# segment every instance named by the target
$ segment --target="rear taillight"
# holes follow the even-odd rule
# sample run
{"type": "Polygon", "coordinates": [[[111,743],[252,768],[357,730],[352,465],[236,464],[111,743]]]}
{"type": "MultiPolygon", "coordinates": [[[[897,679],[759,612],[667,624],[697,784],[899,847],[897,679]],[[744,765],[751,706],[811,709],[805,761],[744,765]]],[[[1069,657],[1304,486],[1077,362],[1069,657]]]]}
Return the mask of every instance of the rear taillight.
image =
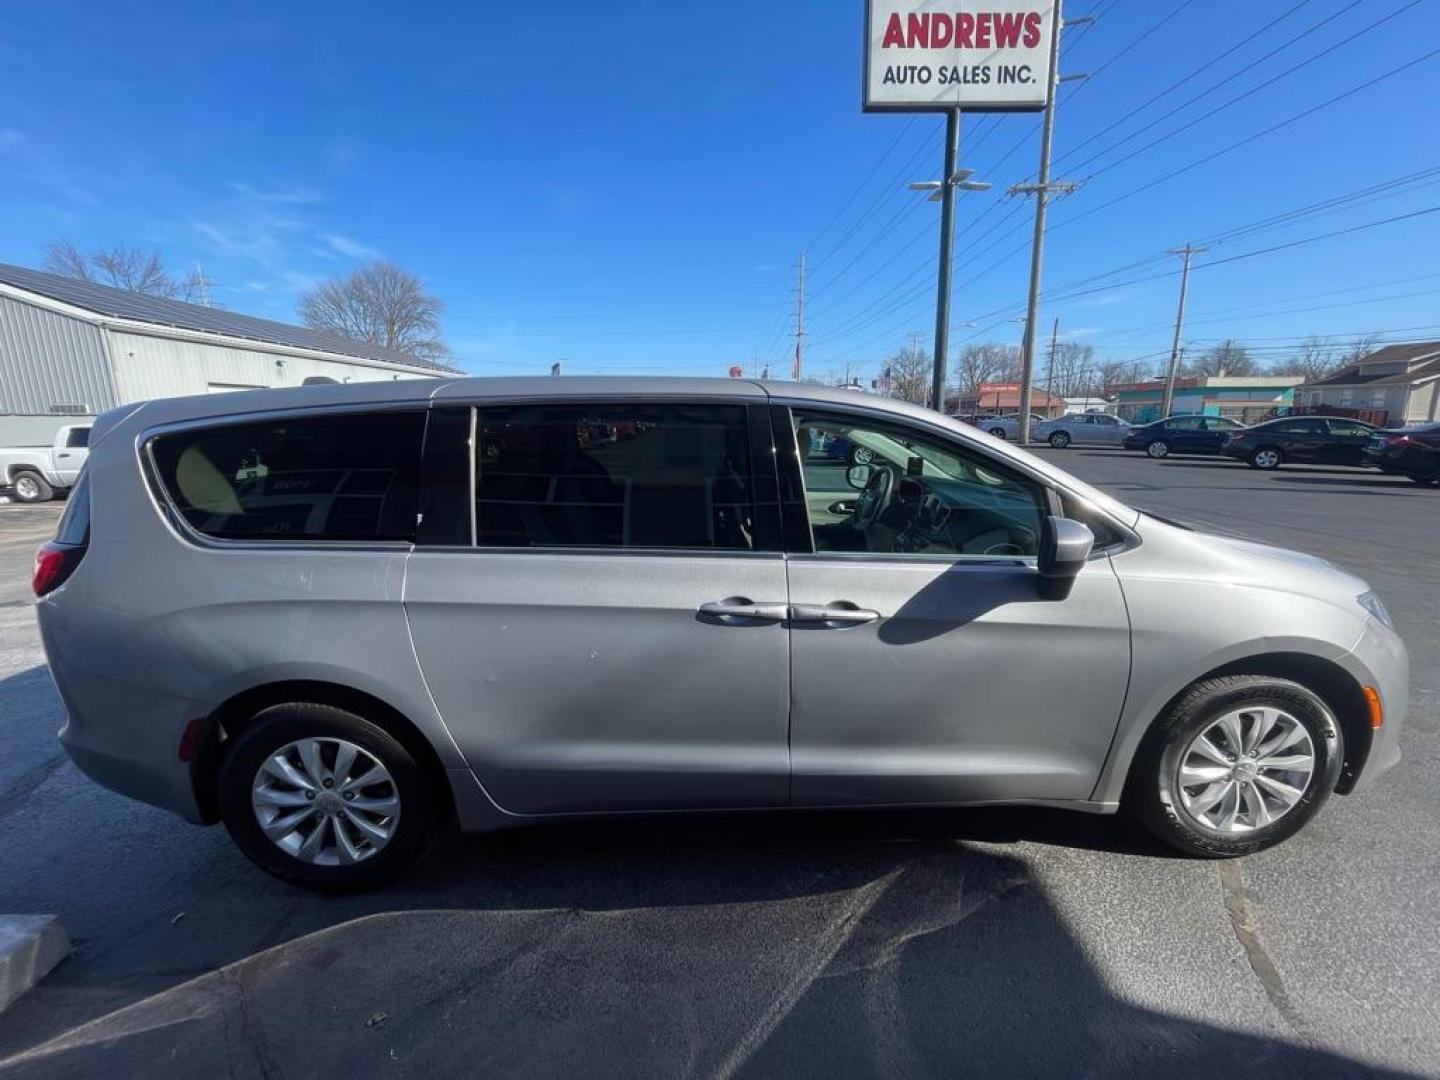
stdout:
{"type": "Polygon", "coordinates": [[[42,597],[60,587],[69,578],[84,556],[86,547],[77,545],[66,545],[50,542],[41,546],[37,552],[32,587],[36,597],[42,597]]]}

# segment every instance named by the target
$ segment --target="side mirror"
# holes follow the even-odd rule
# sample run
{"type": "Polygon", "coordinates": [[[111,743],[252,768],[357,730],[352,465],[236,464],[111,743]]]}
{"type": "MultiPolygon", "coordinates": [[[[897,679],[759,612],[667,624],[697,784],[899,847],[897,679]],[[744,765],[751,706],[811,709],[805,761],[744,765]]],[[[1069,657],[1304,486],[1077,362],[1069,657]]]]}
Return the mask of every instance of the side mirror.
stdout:
{"type": "Polygon", "coordinates": [[[853,464],[846,469],[846,483],[856,490],[865,490],[874,473],[876,467],[871,464],[853,464]]]}
{"type": "Polygon", "coordinates": [[[1088,560],[1094,545],[1094,533],[1084,524],[1075,520],[1051,516],[1046,519],[1038,562],[1040,599],[1059,601],[1066,599],[1071,593],[1075,580],[1088,560]]]}

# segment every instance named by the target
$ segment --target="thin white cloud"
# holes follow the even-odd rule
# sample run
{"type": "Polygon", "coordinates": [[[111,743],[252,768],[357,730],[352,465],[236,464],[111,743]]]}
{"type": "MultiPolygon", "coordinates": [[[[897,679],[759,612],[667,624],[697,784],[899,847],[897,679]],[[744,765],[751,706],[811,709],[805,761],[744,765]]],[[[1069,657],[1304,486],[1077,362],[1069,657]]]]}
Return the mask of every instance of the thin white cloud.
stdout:
{"type": "Polygon", "coordinates": [[[355,259],[370,260],[381,258],[381,252],[355,239],[339,233],[318,233],[319,239],[340,255],[355,259]]]}
{"type": "Polygon", "coordinates": [[[242,181],[230,181],[227,186],[232,190],[247,197],[263,203],[301,205],[317,204],[324,201],[324,196],[316,189],[301,186],[291,187],[261,187],[242,181]]]}

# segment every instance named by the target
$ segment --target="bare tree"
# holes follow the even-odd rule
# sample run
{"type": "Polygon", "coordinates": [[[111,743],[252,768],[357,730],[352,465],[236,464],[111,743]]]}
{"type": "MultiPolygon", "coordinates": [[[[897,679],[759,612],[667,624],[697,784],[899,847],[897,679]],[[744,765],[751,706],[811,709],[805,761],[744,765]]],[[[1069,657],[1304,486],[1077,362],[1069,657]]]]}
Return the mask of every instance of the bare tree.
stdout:
{"type": "Polygon", "coordinates": [[[902,350],[890,358],[886,364],[890,374],[891,395],[915,404],[924,405],[929,401],[932,379],[933,366],[930,353],[915,342],[910,347],[902,350]]]}
{"type": "Polygon", "coordinates": [[[165,269],[163,260],[159,254],[121,245],[96,250],[87,255],[69,241],[56,241],[49,245],[44,266],[49,272],[147,295],[190,301],[204,294],[207,283],[198,269],[180,279],[173,278],[165,269]]]}
{"type": "Polygon", "coordinates": [[[1381,343],[1378,336],[1373,334],[1360,337],[1338,357],[1337,369],[1351,366],[1358,363],[1377,350],[1381,343]]]}
{"type": "Polygon", "coordinates": [[[1101,391],[1114,387],[1146,381],[1151,372],[1149,364],[1142,360],[1118,361],[1102,361],[1096,368],[1096,381],[1101,391]]]}
{"type": "Polygon", "coordinates": [[[450,353],[441,336],[442,301],[426,292],[418,277],[388,261],[377,261],[343,278],[331,280],[302,295],[298,310],[306,325],[335,332],[357,341],[379,345],[432,360],[445,359],[450,353]]]}
{"type": "Polygon", "coordinates": [[[1305,340],[1295,355],[1274,365],[1271,369],[1272,374],[1302,376],[1306,382],[1313,382],[1335,372],[1339,366],[1337,345],[1328,339],[1317,336],[1311,336],[1305,340]]]}
{"type": "Polygon", "coordinates": [[[1053,356],[1047,351],[1047,367],[1044,379],[1045,389],[1060,397],[1078,397],[1094,383],[1093,373],[1094,347],[1073,342],[1061,341],[1056,344],[1053,356]]]}
{"type": "Polygon", "coordinates": [[[1247,376],[1257,374],[1260,368],[1242,344],[1234,339],[1226,339],[1202,354],[1198,359],[1186,365],[1188,374],[1204,376],[1247,376]]]}
{"type": "Polygon", "coordinates": [[[956,376],[958,389],[963,394],[977,392],[983,384],[1016,380],[1019,376],[1020,358],[1018,347],[993,343],[982,343],[968,346],[961,352],[956,364],[956,376]]]}

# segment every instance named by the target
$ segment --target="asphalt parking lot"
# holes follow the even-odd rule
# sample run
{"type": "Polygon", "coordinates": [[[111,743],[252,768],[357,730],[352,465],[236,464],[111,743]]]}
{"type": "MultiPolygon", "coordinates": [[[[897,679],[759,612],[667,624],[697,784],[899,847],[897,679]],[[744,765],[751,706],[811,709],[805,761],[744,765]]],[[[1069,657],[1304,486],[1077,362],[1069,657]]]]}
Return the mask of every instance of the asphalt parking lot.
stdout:
{"type": "Polygon", "coordinates": [[[1440,492],[1362,471],[1291,468],[1264,474],[1227,462],[1074,449],[1042,453],[1129,503],[1193,523],[1317,553],[1366,576],[1389,604],[1413,654],[1413,700],[1401,767],[1365,794],[1334,800],[1306,832],[1278,849],[1234,863],[1174,858],[1124,821],[1024,810],[762,816],[558,827],[446,841],[418,871],[385,893],[329,899],[288,888],[252,869],[220,829],[202,830],[94,787],[64,759],[53,736],[61,717],[38,644],[27,578],[34,547],[52,530],[57,508],[0,507],[0,912],[61,914],[78,950],[0,1021],[0,1076],[284,1077],[336,1075],[883,1076],[1440,1075],[1440,820],[1435,792],[1440,753],[1440,492]]]}

